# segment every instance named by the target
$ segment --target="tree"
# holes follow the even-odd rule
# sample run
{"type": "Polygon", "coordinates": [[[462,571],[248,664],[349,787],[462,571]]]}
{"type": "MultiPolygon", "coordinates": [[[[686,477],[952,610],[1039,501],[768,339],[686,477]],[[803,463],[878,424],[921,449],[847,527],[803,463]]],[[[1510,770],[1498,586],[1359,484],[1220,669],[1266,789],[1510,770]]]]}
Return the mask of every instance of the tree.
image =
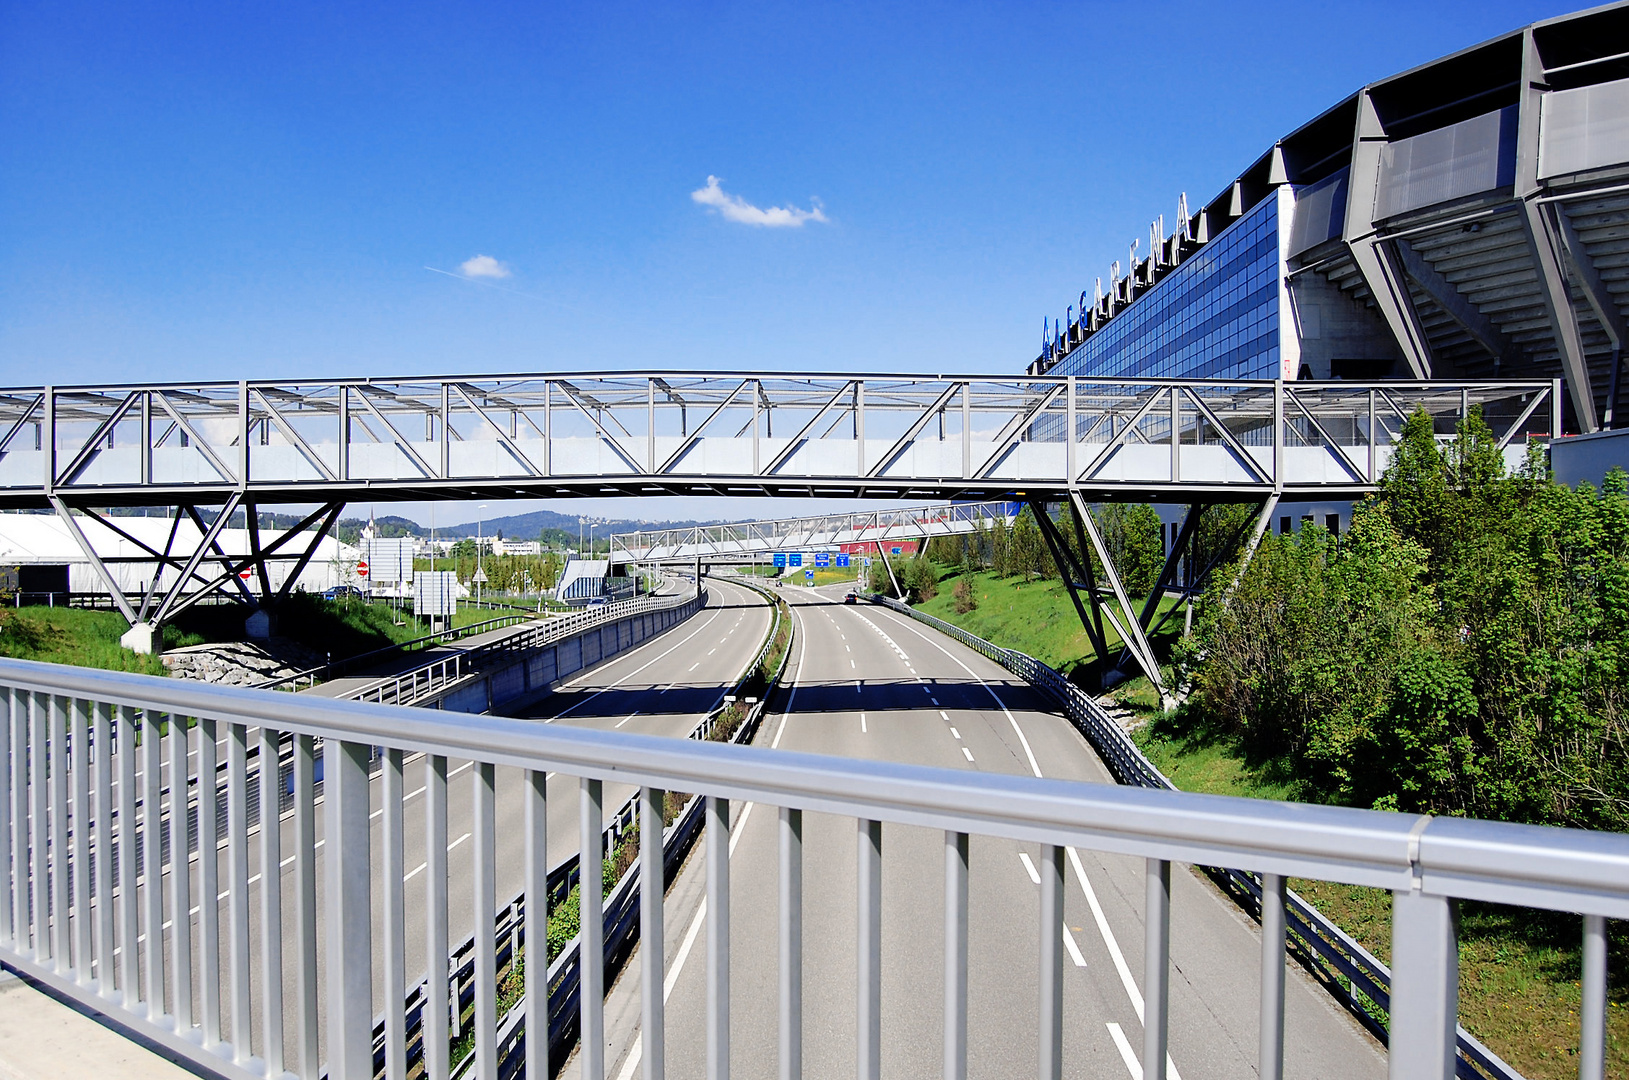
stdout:
{"type": "Polygon", "coordinates": [[[1133,596],[1141,596],[1151,592],[1165,560],[1161,521],[1152,506],[1145,504],[1108,503],[1096,507],[1092,513],[1104,546],[1128,593],[1133,596]]]}

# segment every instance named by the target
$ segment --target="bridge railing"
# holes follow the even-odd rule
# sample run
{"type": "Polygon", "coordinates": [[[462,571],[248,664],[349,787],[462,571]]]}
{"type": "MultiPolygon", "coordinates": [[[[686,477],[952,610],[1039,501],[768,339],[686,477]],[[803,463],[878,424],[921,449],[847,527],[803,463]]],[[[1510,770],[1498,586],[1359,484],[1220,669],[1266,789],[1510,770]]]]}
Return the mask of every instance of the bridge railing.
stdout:
{"type": "MultiPolygon", "coordinates": [[[[525,835],[523,878],[529,911],[548,910],[545,774],[577,779],[582,865],[601,863],[605,782],[639,784],[642,834],[661,836],[662,791],[702,795],[708,904],[706,1022],[716,1054],[729,1052],[729,801],[751,799],[781,814],[780,912],[782,1040],[801,1043],[801,987],[791,978],[802,952],[801,815],[813,811],[857,820],[857,1056],[864,1076],[880,1065],[882,823],[943,829],[946,872],[945,1076],[966,1075],[969,833],[1042,844],[1037,981],[1043,1075],[1057,1075],[1064,1019],[1061,984],[1064,871],[1072,847],[1146,859],[1145,1076],[1162,1075],[1167,1037],[1171,862],[1230,867],[1261,875],[1265,886],[1261,1047],[1269,1058],[1283,1051],[1284,879],[1288,874],[1393,890],[1392,1076],[1446,1078],[1453,1071],[1457,978],[1453,900],[1467,898],[1584,914],[1584,1076],[1598,1076],[1605,993],[1604,917],[1629,917],[1629,837],[918,767],[306,697],[0,659],[0,863],[10,870],[0,894],[0,960],[215,1073],[241,1079],[274,1075],[372,1077],[375,1018],[382,1017],[388,1072],[405,1076],[407,992],[422,982],[426,1017],[450,1017],[448,971],[438,962],[416,976],[405,969],[407,926],[424,925],[431,957],[447,955],[448,879],[446,832],[448,761],[470,761],[474,922],[472,1038],[477,1076],[498,1077],[496,818],[497,768],[517,768],[525,835]],[[286,736],[294,741],[292,819],[285,829],[248,830],[249,746],[269,756],[286,736]],[[426,863],[421,879],[404,874],[404,761],[424,754],[426,863]],[[214,835],[217,795],[227,808],[226,843],[201,845],[189,872],[185,835],[195,813],[200,836],[214,835]],[[324,800],[314,803],[312,760],[323,741],[324,800]],[[224,796],[218,793],[217,740],[225,746],[224,796]],[[374,956],[382,960],[383,1001],[373,995],[374,956]],[[376,799],[368,767],[382,747],[376,799]],[[282,886],[285,848],[292,867],[289,896],[282,886]],[[369,819],[375,800],[382,818],[376,837],[369,819]]],[[[578,1013],[584,1075],[604,1074],[605,921],[599,889],[582,891],[578,1013]]],[[[549,968],[525,964],[522,1013],[527,1031],[548,1030],[549,968]]],[[[662,947],[644,947],[645,1039],[661,1037],[662,947]]],[[[427,1040],[424,1076],[448,1076],[447,1041],[427,1040]]],[[[638,854],[645,881],[661,880],[663,846],[651,842],[638,854]]],[[[254,782],[278,785],[274,770],[262,769],[254,782]]]]}

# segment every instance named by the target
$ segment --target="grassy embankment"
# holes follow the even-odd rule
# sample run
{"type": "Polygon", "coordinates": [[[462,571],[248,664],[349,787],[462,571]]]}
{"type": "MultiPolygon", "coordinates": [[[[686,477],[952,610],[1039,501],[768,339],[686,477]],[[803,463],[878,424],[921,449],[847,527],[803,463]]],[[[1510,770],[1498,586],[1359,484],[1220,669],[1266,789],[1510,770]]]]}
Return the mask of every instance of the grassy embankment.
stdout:
{"type": "Polygon", "coordinates": [[[158,656],[136,654],[118,643],[129,624],[119,613],[70,608],[24,607],[3,612],[0,622],[0,656],[162,676],[167,673],[158,656]]]}
{"type": "MultiPolygon", "coordinates": [[[[941,575],[936,597],[916,605],[916,609],[961,627],[985,639],[1025,653],[1070,676],[1090,665],[1095,658],[1089,639],[1063,583],[1057,579],[1025,581],[1017,577],[1003,578],[991,572],[974,572],[970,576],[976,608],[958,614],[953,589],[958,574],[941,575]]],[[[1117,652],[1121,639],[1105,621],[1105,636],[1111,652],[1117,652]]],[[[1163,600],[1160,613],[1168,611],[1175,601],[1163,600]]],[[[1172,635],[1162,635],[1155,640],[1156,649],[1172,635]]]]}
{"type": "MultiPolygon", "coordinates": [[[[1576,1075],[1580,966],[1578,917],[1468,902],[1461,909],[1460,1022],[1531,1080],[1562,1080],[1576,1075]]],[[[916,607],[996,643],[1028,653],[1067,674],[1085,669],[1093,660],[1089,643],[1061,581],[1021,581],[980,572],[972,575],[978,608],[958,615],[952,593],[954,575],[941,578],[937,597],[916,607]]],[[[1181,728],[1172,718],[1158,716],[1158,700],[1146,679],[1138,677],[1115,689],[1116,700],[1152,721],[1133,736],[1153,762],[1182,790],[1268,799],[1296,799],[1299,788],[1289,767],[1282,761],[1250,762],[1225,734],[1192,726],[1181,728]]],[[[1390,958],[1390,899],[1385,891],[1296,879],[1291,887],[1386,963],[1390,958]]],[[[1608,1074],[1629,1076],[1629,933],[1613,933],[1608,1074]]]]}
{"type": "MultiPolygon", "coordinates": [[[[118,643],[129,624],[118,612],[32,606],[0,611],[0,656],[156,675],[168,674],[159,657],[135,654],[118,643]]],[[[359,601],[328,601],[310,594],[294,594],[281,609],[277,628],[280,635],[338,659],[413,640],[430,633],[427,623],[382,604],[359,601]]],[[[188,609],[162,629],[165,649],[242,639],[245,611],[240,606],[198,606],[188,609]]],[[[461,607],[453,618],[454,626],[470,625],[504,615],[502,611],[461,607]]]]}

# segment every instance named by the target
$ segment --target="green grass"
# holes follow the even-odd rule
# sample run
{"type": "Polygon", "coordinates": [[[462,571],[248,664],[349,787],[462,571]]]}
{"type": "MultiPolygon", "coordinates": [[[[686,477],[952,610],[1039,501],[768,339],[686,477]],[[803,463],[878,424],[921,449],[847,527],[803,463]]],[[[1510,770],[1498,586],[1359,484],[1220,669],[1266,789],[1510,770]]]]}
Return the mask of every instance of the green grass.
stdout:
{"type": "MultiPolygon", "coordinates": [[[[1577,1075],[1577,1061],[1581,926],[1576,916],[1466,901],[1460,909],[1460,1023],[1531,1080],[1563,1080],[1577,1075]]],[[[1250,763],[1229,738],[1193,722],[1162,715],[1133,734],[1148,758],[1182,790],[1260,798],[1294,799],[1297,786],[1282,762],[1250,763]]],[[[1384,962],[1390,963],[1391,900],[1386,890],[1294,878],[1290,887],[1384,962]]],[[[1611,939],[1608,1023],[1608,1075],[1629,1075],[1629,935],[1615,923],[1611,939]]]]}
{"type": "MultiPolygon", "coordinates": [[[[965,613],[956,613],[953,590],[958,574],[942,575],[935,598],[916,605],[919,611],[950,622],[992,642],[1024,652],[1069,676],[1095,658],[1091,643],[1064,584],[1058,580],[1027,580],[1017,577],[1001,577],[989,571],[969,574],[977,607],[965,613]]],[[[1112,653],[1117,650],[1121,639],[1105,621],[1106,639],[1112,653]]],[[[1162,613],[1176,603],[1166,599],[1160,604],[1162,613]]]]}
{"type": "Polygon", "coordinates": [[[137,654],[119,645],[119,638],[129,628],[126,620],[116,612],[66,608],[26,607],[4,612],[0,624],[0,656],[162,676],[168,673],[158,657],[137,654]]]}

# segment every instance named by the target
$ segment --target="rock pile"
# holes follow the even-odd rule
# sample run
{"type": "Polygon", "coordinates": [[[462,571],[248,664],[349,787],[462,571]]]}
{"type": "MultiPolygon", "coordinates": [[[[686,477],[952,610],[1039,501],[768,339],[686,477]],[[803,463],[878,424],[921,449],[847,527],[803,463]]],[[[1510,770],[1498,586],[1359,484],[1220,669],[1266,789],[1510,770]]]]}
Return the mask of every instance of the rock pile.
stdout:
{"type": "Polygon", "coordinates": [[[282,639],[274,639],[264,643],[232,642],[207,644],[174,649],[162,654],[161,659],[173,677],[232,686],[251,686],[284,677],[321,664],[324,658],[295,643],[282,639]]]}

